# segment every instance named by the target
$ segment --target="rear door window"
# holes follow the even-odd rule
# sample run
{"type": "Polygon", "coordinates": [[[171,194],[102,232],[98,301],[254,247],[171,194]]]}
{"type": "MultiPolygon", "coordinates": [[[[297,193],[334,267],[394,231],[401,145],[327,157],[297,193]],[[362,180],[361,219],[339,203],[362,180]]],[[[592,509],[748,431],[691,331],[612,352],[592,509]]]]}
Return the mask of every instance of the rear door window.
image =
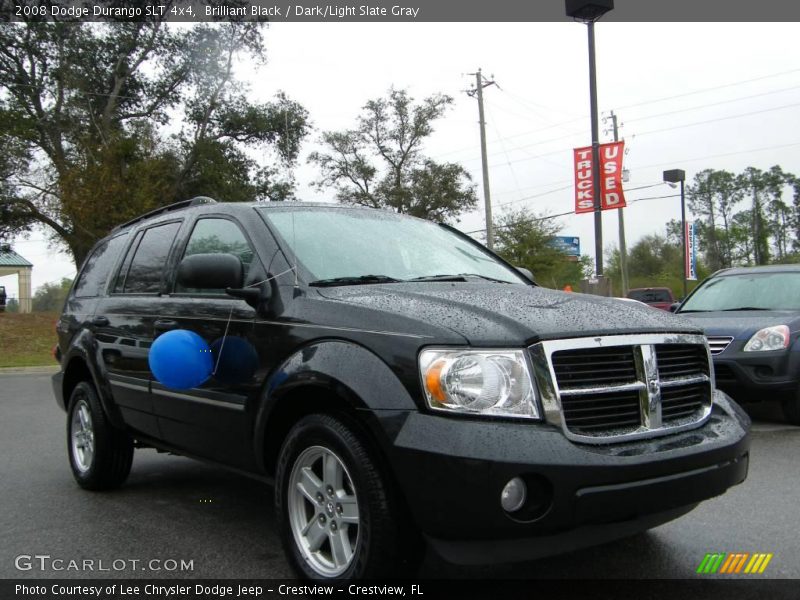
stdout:
{"type": "Polygon", "coordinates": [[[96,297],[104,293],[109,274],[116,263],[119,254],[128,238],[128,232],[101,242],[90,255],[86,261],[75,285],[74,295],[79,298],[96,297]]]}
{"type": "Polygon", "coordinates": [[[115,283],[114,292],[128,294],[155,294],[161,292],[161,284],[170,250],[181,224],[180,222],[172,222],[149,228],[137,237],[138,243],[132,244],[115,283]]]}

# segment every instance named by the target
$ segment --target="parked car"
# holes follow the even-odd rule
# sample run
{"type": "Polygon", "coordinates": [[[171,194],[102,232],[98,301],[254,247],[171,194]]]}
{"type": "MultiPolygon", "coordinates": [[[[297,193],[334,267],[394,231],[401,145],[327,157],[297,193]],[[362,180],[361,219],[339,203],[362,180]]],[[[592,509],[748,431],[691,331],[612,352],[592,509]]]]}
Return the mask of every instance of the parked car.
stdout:
{"type": "Polygon", "coordinates": [[[649,305],[649,306],[663,310],[670,311],[670,307],[675,301],[671,289],[664,287],[656,287],[652,288],[638,288],[630,289],[627,294],[627,298],[633,299],[649,305]]]}
{"type": "Polygon", "coordinates": [[[690,319],[705,331],[709,341],[718,387],[739,399],[762,401],[781,401],[786,420],[800,426],[800,292],[800,265],[776,265],[770,266],[724,269],[715,273],[700,284],[675,313],[690,319]]]}
{"type": "Polygon", "coordinates": [[[122,484],[129,474],[134,447],[152,447],[217,463],[273,483],[278,527],[288,559],[301,577],[358,578],[409,573],[422,557],[425,542],[448,561],[465,564],[526,560],[627,536],[673,519],[746,479],[749,454],[748,417],[728,396],[714,388],[707,342],[698,328],[669,314],[600,297],[544,289],[471,238],[450,227],[389,212],[327,204],[287,203],[229,204],[201,198],[163,208],[120,226],[94,247],[80,271],[58,323],[60,372],[52,378],[57,402],[66,412],[69,464],[80,487],[105,490],[122,484]]]}
{"type": "Polygon", "coordinates": [[[0,286],[0,312],[1,312],[5,311],[6,307],[7,297],[6,291],[4,286],[0,286]]]}

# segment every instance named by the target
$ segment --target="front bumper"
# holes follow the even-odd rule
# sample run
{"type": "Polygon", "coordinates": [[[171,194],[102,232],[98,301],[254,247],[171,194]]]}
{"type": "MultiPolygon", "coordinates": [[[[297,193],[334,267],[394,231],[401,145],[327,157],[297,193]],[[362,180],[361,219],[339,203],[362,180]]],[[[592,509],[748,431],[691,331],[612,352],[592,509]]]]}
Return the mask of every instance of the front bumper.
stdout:
{"type": "Polygon", "coordinates": [[[643,531],[688,512],[697,503],[720,494],[746,479],[749,447],[749,417],[723,393],[717,391],[713,411],[707,422],[697,429],[657,438],[600,446],[569,442],[561,431],[547,424],[458,419],[417,413],[409,415],[394,442],[393,457],[397,475],[418,525],[432,544],[446,559],[459,563],[523,560],[566,551],[643,531]],[[500,504],[501,490],[512,477],[522,477],[528,484],[530,505],[515,515],[504,512],[500,504]]]}
{"type": "Polygon", "coordinates": [[[734,341],[724,352],[713,357],[717,387],[737,399],[762,400],[779,399],[787,393],[795,393],[800,383],[800,352],[793,351],[761,352],[743,352],[738,348],[744,342],[734,341]]]}

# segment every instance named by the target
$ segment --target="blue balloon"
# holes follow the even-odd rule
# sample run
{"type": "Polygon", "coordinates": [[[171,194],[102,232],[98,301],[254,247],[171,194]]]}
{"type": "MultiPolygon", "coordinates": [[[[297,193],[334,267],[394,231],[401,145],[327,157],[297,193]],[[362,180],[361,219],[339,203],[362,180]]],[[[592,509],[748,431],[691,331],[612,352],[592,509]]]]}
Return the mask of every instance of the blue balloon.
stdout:
{"type": "Polygon", "coordinates": [[[226,384],[239,384],[248,382],[256,371],[259,364],[257,351],[246,339],[236,336],[228,336],[216,340],[211,345],[212,355],[216,366],[215,379],[226,384]]]}
{"type": "Polygon", "coordinates": [[[199,335],[191,331],[178,329],[167,332],[161,335],[153,342],[148,359],[150,369],[157,381],[169,388],[180,390],[184,390],[199,386],[209,379],[213,370],[213,362],[211,350],[205,340],[199,335]]]}

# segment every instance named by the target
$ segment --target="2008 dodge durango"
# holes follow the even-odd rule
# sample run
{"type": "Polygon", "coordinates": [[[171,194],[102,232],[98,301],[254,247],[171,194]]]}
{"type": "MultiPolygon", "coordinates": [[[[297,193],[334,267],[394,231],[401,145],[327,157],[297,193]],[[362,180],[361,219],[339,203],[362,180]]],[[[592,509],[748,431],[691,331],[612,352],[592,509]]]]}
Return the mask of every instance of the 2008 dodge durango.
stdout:
{"type": "Polygon", "coordinates": [[[428,544],[447,560],[463,564],[530,559],[626,536],[672,520],[747,477],[749,419],[729,397],[716,389],[707,343],[698,329],[673,315],[604,298],[547,290],[470,238],[447,226],[371,209],[298,203],[230,204],[199,198],[163,208],[120,226],[94,247],[78,275],[58,324],[60,372],[52,379],[58,404],[66,410],[68,460],[78,485],[94,490],[119,486],[129,475],[134,447],[153,447],[210,461],[274,482],[276,515],[287,557],[300,576],[312,578],[360,578],[409,573],[428,544]],[[210,357],[208,374],[191,362],[197,358],[166,343],[171,338],[188,340],[210,357]],[[174,378],[186,371],[190,377],[183,385],[174,378]]]}

